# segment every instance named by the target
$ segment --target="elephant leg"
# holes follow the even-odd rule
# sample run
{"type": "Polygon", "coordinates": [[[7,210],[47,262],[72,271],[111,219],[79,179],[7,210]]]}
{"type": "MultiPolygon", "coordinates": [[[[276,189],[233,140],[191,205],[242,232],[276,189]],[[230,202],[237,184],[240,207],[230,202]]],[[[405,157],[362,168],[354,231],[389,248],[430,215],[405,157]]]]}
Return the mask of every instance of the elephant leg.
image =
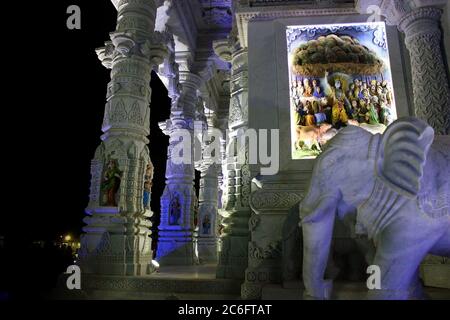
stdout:
{"type": "Polygon", "coordinates": [[[430,254],[435,255],[449,257],[450,259],[450,227],[449,227],[444,234],[436,243],[430,251],[430,254]]]}
{"type": "Polygon", "coordinates": [[[405,216],[396,219],[382,231],[378,239],[376,255],[374,260],[374,264],[380,267],[381,275],[381,290],[377,289],[369,291],[369,298],[374,299],[399,300],[405,300],[411,297],[417,289],[419,283],[417,274],[420,263],[440,236],[434,227],[425,223],[420,219],[415,219],[411,217],[405,216]]]}
{"type": "Polygon", "coordinates": [[[410,294],[408,299],[415,300],[425,300],[429,299],[424,290],[422,283],[420,279],[420,272],[418,267],[416,271],[413,276],[409,290],[410,294]]]}
{"type": "Polygon", "coordinates": [[[334,248],[333,243],[331,243],[330,248],[330,252],[328,256],[327,266],[325,270],[325,274],[324,274],[326,278],[334,280],[337,278],[340,272],[340,268],[337,265],[333,256],[335,251],[334,248]]]}
{"type": "Polygon", "coordinates": [[[302,220],[303,240],[303,279],[305,287],[305,298],[325,299],[329,299],[331,295],[332,284],[332,280],[324,280],[324,275],[327,265],[332,237],[337,204],[338,200],[331,197],[321,199],[318,205],[311,211],[311,215],[306,217],[302,220]]]}

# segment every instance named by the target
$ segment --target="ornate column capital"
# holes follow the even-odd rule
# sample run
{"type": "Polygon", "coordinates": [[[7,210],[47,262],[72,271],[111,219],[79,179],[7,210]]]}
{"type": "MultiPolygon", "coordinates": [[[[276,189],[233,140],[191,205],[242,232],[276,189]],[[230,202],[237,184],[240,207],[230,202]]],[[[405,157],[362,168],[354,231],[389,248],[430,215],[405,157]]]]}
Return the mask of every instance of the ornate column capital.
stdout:
{"type": "Polygon", "coordinates": [[[222,60],[226,62],[231,62],[232,56],[232,47],[231,47],[229,39],[220,39],[222,40],[217,40],[213,42],[213,49],[216,55],[222,60]]]}
{"type": "Polygon", "coordinates": [[[440,32],[439,27],[441,17],[443,10],[439,8],[435,7],[423,7],[414,10],[404,15],[400,20],[398,24],[399,30],[405,33],[407,37],[415,35],[419,33],[426,33],[430,31],[436,32],[440,32]]]}
{"type": "Polygon", "coordinates": [[[106,41],[104,47],[102,47],[95,49],[96,52],[99,60],[101,61],[102,65],[108,69],[112,69],[112,63],[114,56],[115,52],[115,48],[112,42],[110,41],[106,41]]]}
{"type": "Polygon", "coordinates": [[[383,0],[381,4],[381,13],[386,19],[386,23],[390,25],[398,25],[398,24],[402,17],[406,14],[411,10],[409,6],[407,6],[405,1],[401,0],[383,0]]]}
{"type": "Polygon", "coordinates": [[[155,27],[156,12],[158,4],[156,0],[121,0],[116,3],[118,15],[116,30],[110,33],[110,41],[105,42],[105,47],[96,49],[97,54],[103,65],[108,68],[112,68],[115,62],[125,58],[136,57],[134,58],[146,59],[154,66],[162,63],[169,53],[169,48],[172,35],[165,31],[154,31],[155,27]]]}
{"type": "Polygon", "coordinates": [[[395,25],[399,26],[400,31],[405,32],[404,28],[415,21],[426,19],[439,21],[443,10],[440,7],[446,6],[446,0],[426,0],[428,1],[420,0],[383,0],[380,7],[381,9],[381,14],[386,17],[386,22],[391,25],[395,25]]]}
{"type": "Polygon", "coordinates": [[[187,71],[180,71],[179,73],[180,79],[180,83],[182,83],[183,87],[188,87],[194,90],[198,90],[200,87],[203,81],[202,77],[194,73],[187,71]]]}
{"type": "Polygon", "coordinates": [[[137,37],[136,34],[125,32],[119,32],[117,31],[110,34],[111,41],[106,41],[104,47],[100,47],[95,50],[99,59],[106,68],[111,69],[114,61],[133,56],[141,58],[149,61],[151,65],[156,66],[161,64],[170,54],[169,46],[171,41],[172,36],[166,32],[157,32],[157,31],[150,33],[144,38],[137,37]]]}
{"type": "Polygon", "coordinates": [[[441,45],[442,35],[440,22],[443,11],[440,7],[447,4],[447,0],[383,0],[381,7],[382,14],[386,16],[387,21],[392,24],[397,25],[399,30],[405,34],[405,44],[410,54],[414,99],[415,115],[429,123],[437,134],[448,134],[450,127],[450,115],[448,111],[450,100],[450,89],[441,45]]]}

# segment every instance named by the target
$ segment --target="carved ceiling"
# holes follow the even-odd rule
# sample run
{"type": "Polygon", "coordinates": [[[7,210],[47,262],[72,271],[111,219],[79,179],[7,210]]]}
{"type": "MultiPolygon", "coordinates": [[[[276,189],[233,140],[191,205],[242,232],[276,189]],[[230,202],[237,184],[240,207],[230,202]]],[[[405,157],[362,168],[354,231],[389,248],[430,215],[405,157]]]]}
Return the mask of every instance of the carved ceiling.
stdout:
{"type": "Polygon", "coordinates": [[[230,29],[232,24],[232,0],[197,0],[200,1],[202,13],[203,22],[205,27],[211,29],[230,29]]]}
{"type": "Polygon", "coordinates": [[[309,6],[326,6],[343,5],[347,5],[354,6],[356,0],[249,0],[248,3],[250,7],[263,6],[273,6],[286,5],[309,6]]]}

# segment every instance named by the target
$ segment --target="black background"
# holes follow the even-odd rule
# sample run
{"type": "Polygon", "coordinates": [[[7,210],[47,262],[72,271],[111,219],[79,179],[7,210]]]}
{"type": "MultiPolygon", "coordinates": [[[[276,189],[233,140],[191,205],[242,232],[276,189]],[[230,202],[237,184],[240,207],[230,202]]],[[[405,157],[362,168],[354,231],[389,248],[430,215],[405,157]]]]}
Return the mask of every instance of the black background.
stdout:
{"type": "MultiPolygon", "coordinates": [[[[10,172],[14,186],[9,191],[14,199],[13,210],[7,213],[21,225],[1,224],[0,234],[6,234],[6,240],[18,237],[15,241],[52,240],[64,234],[80,235],[83,224],[84,210],[88,203],[90,180],[90,162],[100,141],[107,85],[110,80],[110,70],[106,69],[98,59],[95,50],[109,40],[109,33],[115,30],[117,13],[110,0],[59,0],[55,1],[33,1],[18,10],[27,17],[26,26],[15,39],[20,52],[17,62],[22,70],[15,75],[21,80],[12,86],[17,92],[11,106],[17,113],[17,122],[10,123],[18,139],[12,143],[14,151],[9,159],[17,169],[10,172]],[[74,4],[81,8],[81,30],[69,30],[66,26],[68,6],[74,4]]],[[[160,197],[164,187],[168,139],[158,127],[158,122],[168,119],[170,112],[170,102],[166,89],[157,76],[152,74],[152,87],[150,152],[155,169],[152,192],[152,208],[155,213],[154,224],[159,222],[160,197]]]]}
{"type": "MultiPolygon", "coordinates": [[[[100,140],[107,85],[110,80],[110,71],[101,64],[94,50],[110,40],[109,33],[115,31],[117,12],[110,0],[60,0],[56,1],[32,1],[18,2],[1,11],[6,24],[2,47],[3,70],[13,71],[6,77],[7,86],[2,87],[2,132],[3,186],[0,222],[0,236],[4,236],[4,247],[0,252],[0,301],[9,297],[42,297],[41,292],[52,288],[57,275],[65,271],[67,264],[54,249],[36,250],[31,244],[37,240],[50,242],[68,233],[77,238],[82,232],[84,211],[88,203],[90,183],[90,164],[100,140]],[[66,9],[71,5],[78,5],[81,10],[81,30],[69,30],[66,25],[69,15],[66,9]]],[[[153,240],[156,240],[160,214],[160,197],[164,189],[168,139],[158,127],[158,123],[170,117],[170,102],[166,89],[156,74],[152,74],[152,87],[150,153],[155,169],[152,191],[153,228],[153,240]]],[[[198,173],[195,183],[198,189],[198,173]]]]}

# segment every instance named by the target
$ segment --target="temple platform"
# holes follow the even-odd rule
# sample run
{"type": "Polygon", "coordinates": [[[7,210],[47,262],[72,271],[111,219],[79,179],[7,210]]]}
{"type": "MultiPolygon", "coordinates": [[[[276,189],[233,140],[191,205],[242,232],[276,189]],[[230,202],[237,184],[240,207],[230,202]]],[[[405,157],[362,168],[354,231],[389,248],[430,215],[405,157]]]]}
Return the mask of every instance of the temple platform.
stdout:
{"type": "MultiPolygon", "coordinates": [[[[50,298],[55,299],[112,300],[239,300],[242,281],[216,278],[216,265],[197,265],[193,266],[170,266],[162,267],[155,273],[149,276],[137,277],[130,276],[126,277],[116,276],[82,275],[81,282],[81,290],[68,290],[65,286],[66,276],[61,277],[59,287],[50,298]]],[[[282,284],[267,284],[262,291],[262,300],[303,300],[303,284],[299,282],[286,282],[282,284]]],[[[363,282],[336,282],[334,286],[332,300],[362,300],[366,299],[367,288],[363,282]]],[[[433,300],[450,300],[450,289],[425,287],[426,294],[433,300]]]]}
{"type": "MultiPolygon", "coordinates": [[[[282,285],[280,284],[271,284],[267,285],[263,288],[262,295],[262,300],[303,300],[303,285],[299,282],[290,282],[282,285]]],[[[366,298],[367,288],[364,282],[338,282],[333,284],[333,293],[332,300],[365,300],[366,298]]],[[[425,287],[425,292],[431,300],[450,300],[450,289],[437,288],[431,287],[425,287]]]]}
{"type": "Polygon", "coordinates": [[[194,266],[170,266],[162,267],[155,273],[151,275],[141,277],[125,276],[114,276],[82,275],[81,282],[81,290],[62,290],[65,284],[65,280],[61,283],[60,288],[54,296],[57,299],[82,299],[105,300],[113,299],[126,300],[164,300],[169,299],[192,300],[231,300],[240,299],[240,291],[241,281],[230,280],[226,279],[216,279],[216,265],[196,265],[194,266]]]}

